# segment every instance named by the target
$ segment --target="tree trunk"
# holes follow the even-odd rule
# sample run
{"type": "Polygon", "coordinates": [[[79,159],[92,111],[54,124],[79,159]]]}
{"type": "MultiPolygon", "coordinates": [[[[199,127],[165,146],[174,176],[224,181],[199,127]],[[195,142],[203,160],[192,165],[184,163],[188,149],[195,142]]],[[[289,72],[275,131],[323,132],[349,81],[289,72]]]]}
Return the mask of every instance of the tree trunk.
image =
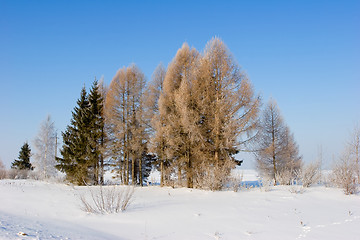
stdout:
{"type": "Polygon", "coordinates": [[[193,173],[192,169],[192,165],[190,153],[188,153],[187,156],[188,160],[187,158],[187,173],[186,171],[187,177],[187,187],[189,188],[193,188],[193,180],[192,171],[193,173]]]}
{"type": "Polygon", "coordinates": [[[356,162],[357,175],[358,179],[358,184],[360,184],[360,171],[359,158],[359,154],[360,140],[359,133],[356,133],[356,141],[355,146],[356,162]]]}
{"type": "Polygon", "coordinates": [[[135,185],[136,184],[135,169],[135,164],[136,160],[134,155],[136,154],[132,154],[132,158],[131,163],[132,163],[132,167],[131,171],[132,169],[132,175],[131,173],[132,177],[132,185],[135,185]]]}
{"type": "Polygon", "coordinates": [[[101,153],[100,160],[100,184],[103,185],[104,185],[104,161],[103,156],[101,153]]]}
{"type": "MultiPolygon", "coordinates": [[[[100,170],[99,165],[99,156],[97,156],[99,155],[95,156],[94,161],[95,159],[95,172],[94,170],[95,174],[95,185],[98,185],[99,183],[99,168],[100,170]]],[[[95,150],[96,154],[98,151],[98,150],[96,147],[95,150]]]]}
{"type": "Polygon", "coordinates": [[[162,159],[160,163],[160,169],[161,177],[160,181],[161,179],[160,186],[163,187],[164,185],[164,164],[162,159]]]}
{"type": "Polygon", "coordinates": [[[122,184],[123,182],[123,185],[125,180],[124,175],[125,175],[124,171],[124,167],[125,157],[123,157],[123,161],[120,160],[119,163],[119,170],[120,180],[122,184]]]}
{"type": "Polygon", "coordinates": [[[104,158],[103,154],[104,148],[104,125],[101,130],[101,140],[100,147],[101,145],[100,161],[100,184],[103,185],[104,185],[104,158]]]}
{"type": "Polygon", "coordinates": [[[48,146],[46,145],[48,145],[46,141],[45,147],[44,162],[44,177],[46,180],[47,176],[47,150],[48,146]]]}
{"type": "Polygon", "coordinates": [[[278,185],[277,184],[276,174],[277,174],[276,164],[276,160],[275,143],[275,134],[274,123],[274,119],[272,116],[272,158],[273,162],[274,178],[274,186],[278,185]]]}
{"type": "Polygon", "coordinates": [[[125,174],[126,179],[125,184],[128,185],[129,183],[129,155],[127,152],[126,156],[125,169],[126,167],[125,174]]]}
{"type": "Polygon", "coordinates": [[[182,186],[182,175],[181,166],[178,166],[178,182],[179,186],[182,186]]]}
{"type": "Polygon", "coordinates": [[[139,180],[140,186],[143,186],[142,171],[142,160],[143,159],[139,158],[139,180]]]}

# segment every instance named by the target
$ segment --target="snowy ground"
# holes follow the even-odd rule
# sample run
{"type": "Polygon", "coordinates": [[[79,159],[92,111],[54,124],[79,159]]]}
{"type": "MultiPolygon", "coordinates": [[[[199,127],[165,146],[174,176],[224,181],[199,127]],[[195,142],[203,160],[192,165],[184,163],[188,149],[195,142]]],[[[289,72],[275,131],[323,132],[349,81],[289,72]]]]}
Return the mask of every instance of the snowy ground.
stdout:
{"type": "MultiPolygon", "coordinates": [[[[277,239],[324,239],[328,240],[348,239],[360,239],[360,195],[346,196],[340,189],[321,187],[308,188],[303,194],[295,194],[290,192],[288,187],[281,186],[273,187],[268,193],[258,188],[236,192],[228,191],[214,192],[181,188],[175,189],[152,186],[135,189],[134,201],[127,211],[117,214],[103,215],[87,214],[80,209],[80,194],[87,191],[87,187],[74,187],[63,184],[57,184],[28,180],[0,180],[0,239],[134,239],[277,239]],[[23,237],[21,233],[28,234],[23,237]]],[[[245,171],[243,175],[245,181],[257,181],[256,173],[252,171],[245,171]]]]}

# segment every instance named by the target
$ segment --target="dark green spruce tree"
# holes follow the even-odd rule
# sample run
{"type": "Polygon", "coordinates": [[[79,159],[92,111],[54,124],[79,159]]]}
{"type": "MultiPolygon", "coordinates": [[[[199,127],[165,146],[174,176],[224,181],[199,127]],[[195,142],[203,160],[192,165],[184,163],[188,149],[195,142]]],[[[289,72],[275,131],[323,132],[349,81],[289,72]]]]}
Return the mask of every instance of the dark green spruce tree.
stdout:
{"type": "Polygon", "coordinates": [[[93,182],[95,184],[104,184],[104,157],[102,153],[104,148],[105,135],[103,111],[104,99],[99,88],[98,82],[95,80],[90,90],[90,93],[88,97],[90,106],[89,109],[90,113],[89,113],[88,148],[89,159],[91,163],[89,171],[92,172],[93,182]]]}
{"type": "Polygon", "coordinates": [[[66,131],[62,133],[63,139],[63,146],[60,152],[63,158],[57,158],[58,165],[56,166],[58,170],[66,173],[66,178],[71,182],[80,185],[89,184],[90,182],[88,170],[90,164],[88,154],[88,143],[87,139],[89,122],[89,107],[90,107],[85,87],[83,87],[80,97],[77,101],[77,105],[72,113],[71,124],[67,126],[66,131]]]}
{"type": "Polygon", "coordinates": [[[62,133],[63,137],[63,147],[60,152],[61,152],[62,158],[57,158],[58,164],[56,167],[61,171],[66,173],[67,179],[71,182],[79,185],[90,184],[103,184],[104,166],[104,158],[102,154],[105,136],[104,129],[104,119],[102,114],[103,110],[103,98],[100,93],[97,80],[95,80],[88,96],[85,87],[82,89],[80,97],[77,102],[77,105],[72,113],[71,124],[67,126],[66,131],[62,133]]]}
{"type": "Polygon", "coordinates": [[[34,169],[31,163],[30,164],[31,150],[29,145],[26,141],[21,148],[21,151],[20,149],[18,160],[14,160],[11,167],[12,169],[25,170],[32,170],[34,169]]]}

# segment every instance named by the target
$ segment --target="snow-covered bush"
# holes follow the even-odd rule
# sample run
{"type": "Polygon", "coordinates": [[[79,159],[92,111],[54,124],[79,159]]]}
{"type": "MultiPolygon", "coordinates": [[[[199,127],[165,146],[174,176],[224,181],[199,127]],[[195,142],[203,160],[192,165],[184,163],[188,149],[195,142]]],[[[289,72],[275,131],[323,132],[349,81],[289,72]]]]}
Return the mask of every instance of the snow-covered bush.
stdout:
{"type": "Polygon", "coordinates": [[[291,185],[289,190],[291,193],[300,194],[304,193],[305,192],[305,188],[301,185],[291,185]]]}
{"type": "Polygon", "coordinates": [[[304,193],[305,191],[305,187],[301,184],[299,184],[298,180],[294,179],[293,181],[292,179],[289,190],[291,193],[300,194],[304,193]]]}
{"type": "Polygon", "coordinates": [[[28,178],[30,179],[37,180],[44,180],[44,179],[38,171],[30,171],[28,174],[28,178]]]}
{"type": "Polygon", "coordinates": [[[231,170],[235,168],[235,164],[233,161],[229,160],[225,160],[222,164],[214,164],[210,165],[206,163],[202,163],[198,169],[199,170],[194,173],[194,187],[202,189],[208,189],[212,191],[217,191],[222,189],[226,186],[231,170]]]}
{"type": "Polygon", "coordinates": [[[7,178],[12,179],[27,179],[29,175],[29,170],[24,170],[26,169],[21,170],[17,169],[11,169],[7,171],[7,178]]]}
{"type": "Polygon", "coordinates": [[[320,172],[320,162],[313,162],[304,166],[299,170],[297,174],[298,178],[301,182],[303,187],[309,187],[319,182],[320,180],[321,175],[320,172]]]}
{"type": "Polygon", "coordinates": [[[294,179],[295,177],[295,173],[290,170],[285,169],[285,170],[282,171],[275,174],[275,178],[276,178],[278,184],[283,185],[290,185],[294,179]]]}
{"type": "Polygon", "coordinates": [[[262,191],[269,192],[272,188],[273,185],[274,187],[274,179],[267,177],[263,177],[260,179],[260,183],[259,186],[261,190],[262,191]]]}
{"type": "Polygon", "coordinates": [[[4,169],[0,169],[0,179],[2,179],[6,178],[7,174],[6,170],[4,169]]]}
{"type": "Polygon", "coordinates": [[[323,170],[322,172],[321,179],[321,181],[324,186],[330,188],[328,187],[332,187],[334,186],[333,177],[332,170],[329,170],[325,172],[325,175],[323,170]]]}
{"type": "Polygon", "coordinates": [[[2,179],[6,178],[6,170],[5,166],[0,158],[0,179],[2,179]]]}
{"type": "Polygon", "coordinates": [[[357,192],[356,175],[357,167],[351,159],[348,153],[344,153],[341,157],[335,164],[333,168],[332,176],[332,180],[335,185],[341,188],[343,188],[345,195],[354,194],[357,192]]]}
{"type": "Polygon", "coordinates": [[[133,197],[134,191],[134,187],[128,186],[110,186],[108,187],[98,186],[96,187],[88,187],[88,191],[84,194],[81,194],[80,198],[82,206],[81,205],[82,210],[89,213],[104,214],[116,213],[124,211],[128,208],[131,203],[133,197]]]}
{"type": "Polygon", "coordinates": [[[234,192],[238,192],[241,188],[242,187],[243,175],[243,174],[238,172],[235,174],[231,174],[228,181],[228,185],[229,189],[233,190],[234,192]]]}

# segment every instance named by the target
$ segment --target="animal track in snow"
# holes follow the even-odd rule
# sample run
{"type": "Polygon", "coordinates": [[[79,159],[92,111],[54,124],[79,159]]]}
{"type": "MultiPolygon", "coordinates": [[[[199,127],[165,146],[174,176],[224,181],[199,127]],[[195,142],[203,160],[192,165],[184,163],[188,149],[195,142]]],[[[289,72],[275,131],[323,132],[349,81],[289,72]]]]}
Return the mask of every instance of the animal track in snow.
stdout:
{"type": "Polygon", "coordinates": [[[302,233],[300,233],[300,234],[297,238],[297,239],[304,238],[305,238],[310,231],[311,231],[311,227],[306,225],[305,223],[302,227],[302,233]]]}
{"type": "MultiPolygon", "coordinates": [[[[360,219],[360,216],[352,216],[351,214],[351,217],[344,220],[340,222],[335,222],[325,225],[322,224],[318,225],[315,226],[315,229],[328,227],[331,226],[336,225],[340,225],[352,222],[355,220],[360,219]]],[[[301,222],[303,226],[302,229],[302,234],[301,232],[297,238],[297,239],[304,238],[305,238],[310,231],[311,231],[311,227],[306,225],[301,222]]]]}

